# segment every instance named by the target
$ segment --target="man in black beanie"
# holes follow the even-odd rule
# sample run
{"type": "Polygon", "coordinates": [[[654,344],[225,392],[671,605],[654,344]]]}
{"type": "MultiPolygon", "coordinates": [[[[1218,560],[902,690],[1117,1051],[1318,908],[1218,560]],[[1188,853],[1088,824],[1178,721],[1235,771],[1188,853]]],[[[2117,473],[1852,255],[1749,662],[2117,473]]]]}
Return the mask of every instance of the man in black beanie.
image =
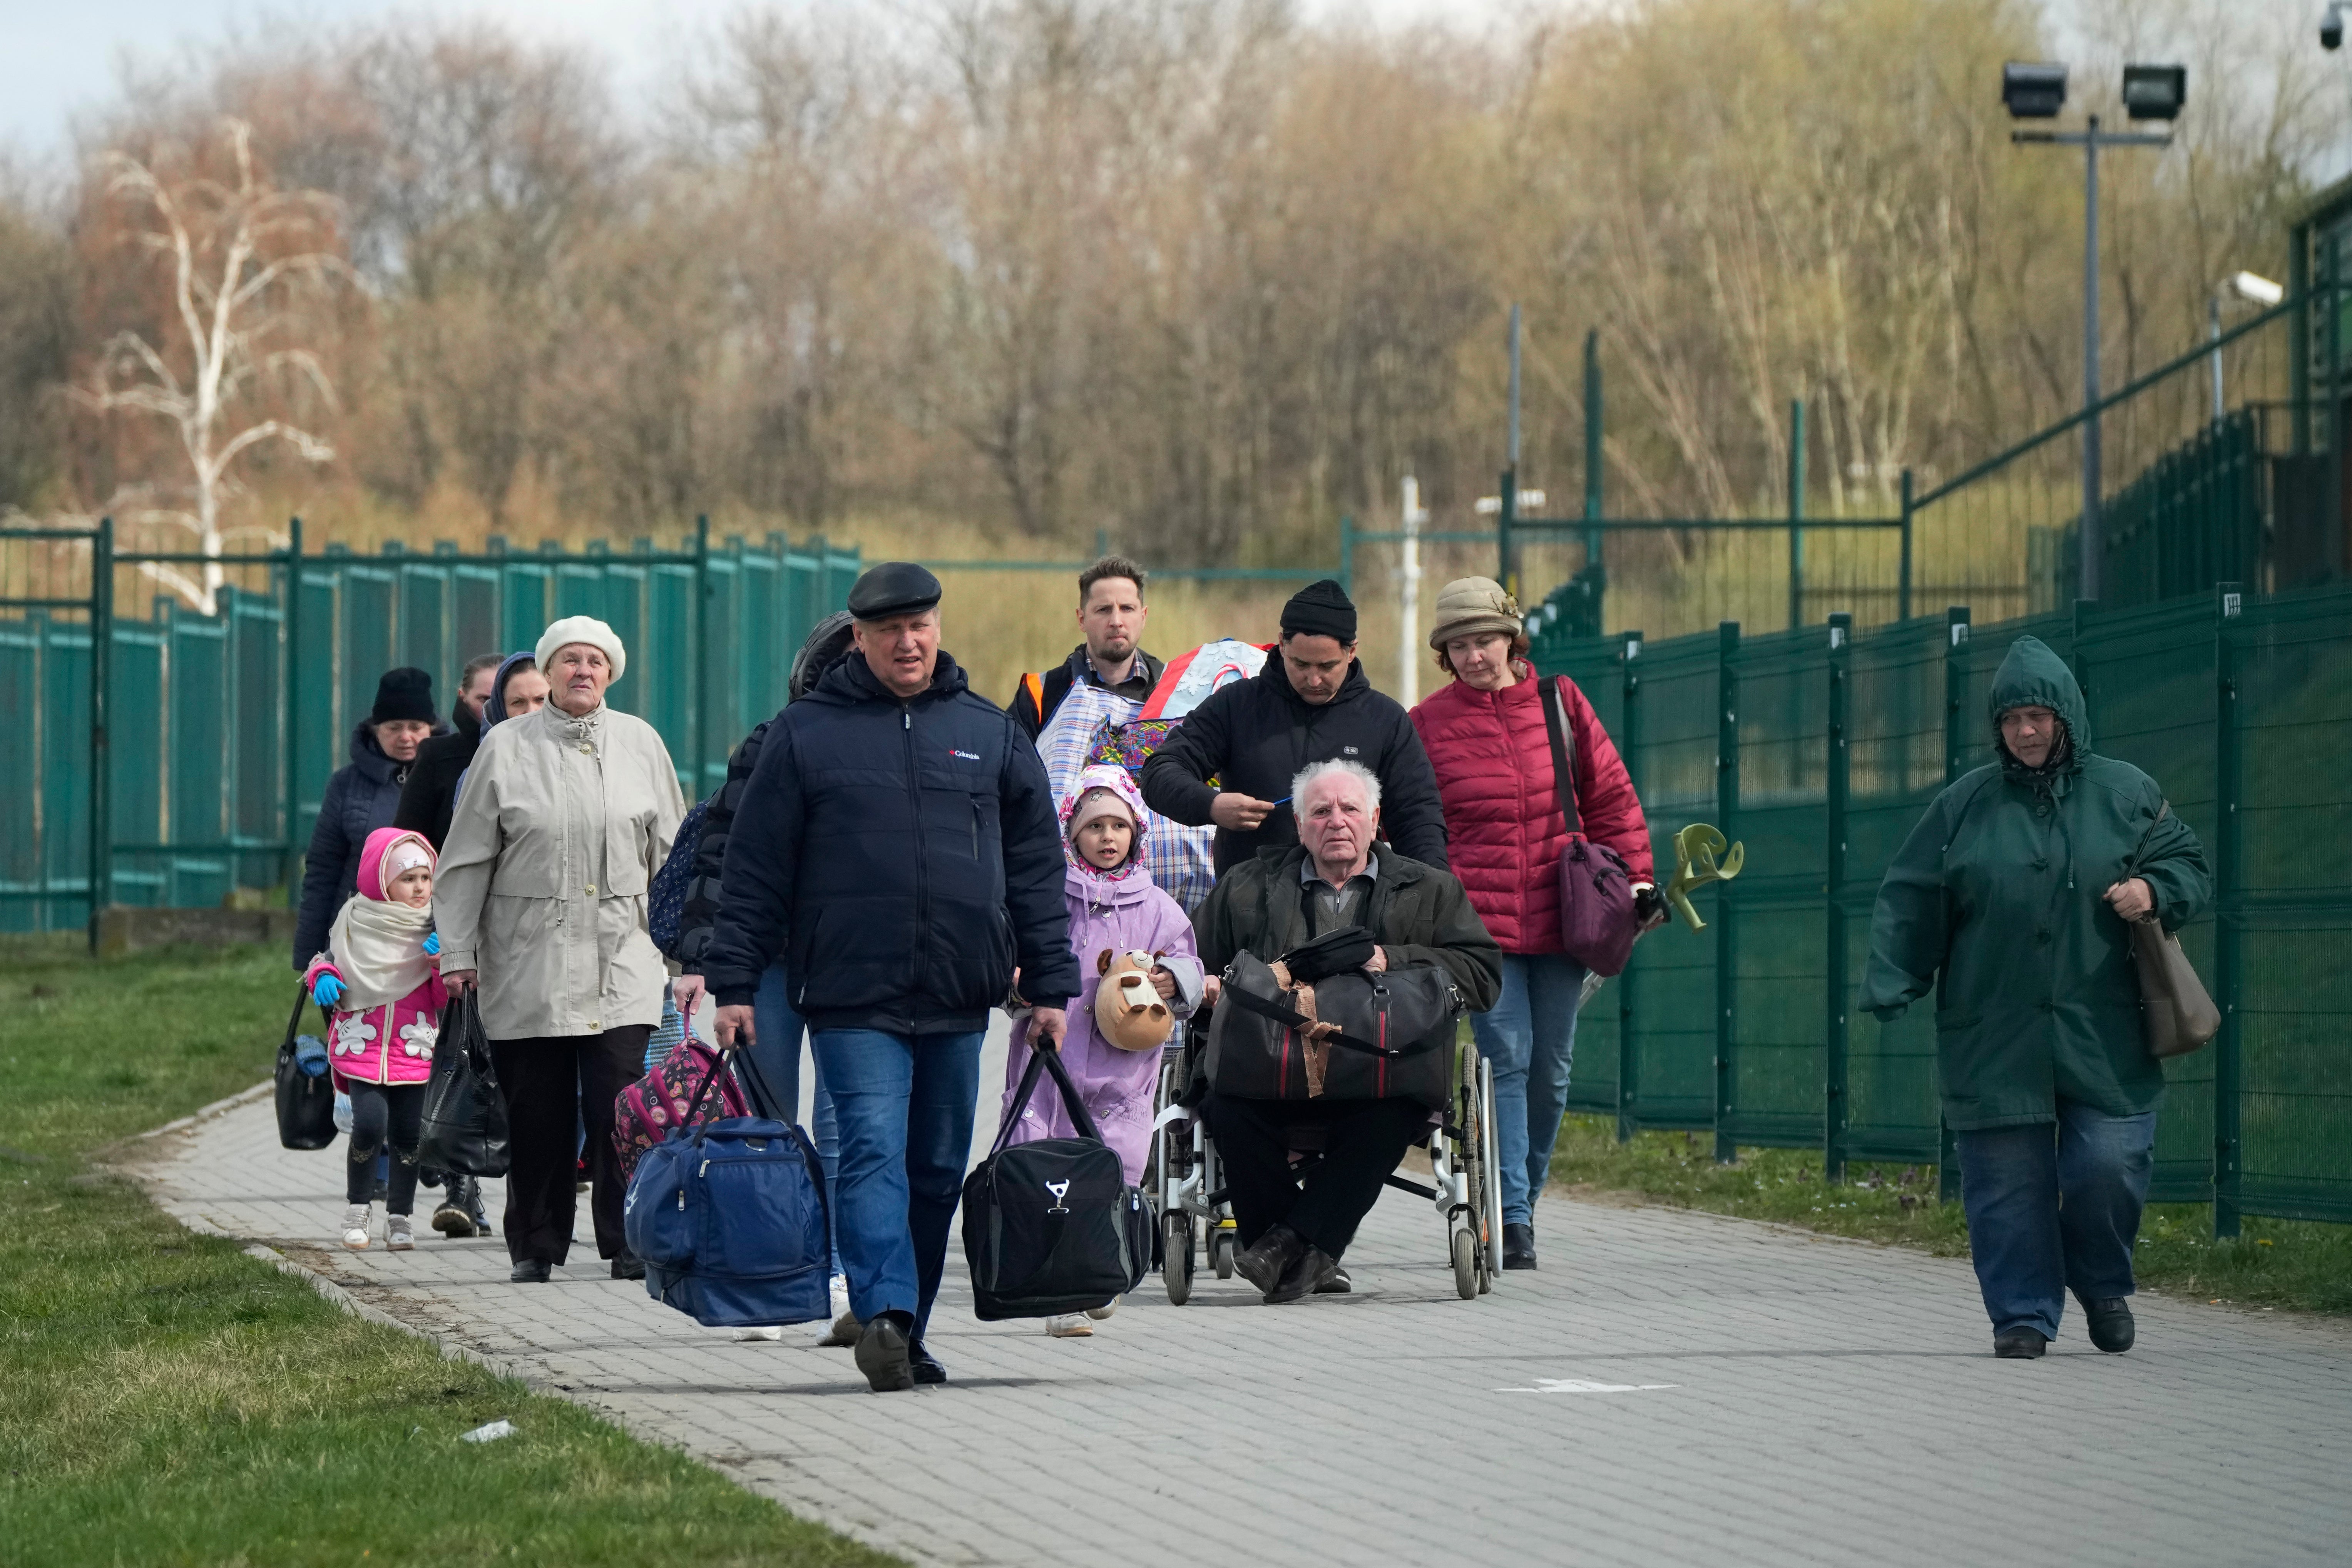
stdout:
{"type": "Polygon", "coordinates": [[[1371,688],[1356,658],[1357,610],[1339,583],[1326,578],[1299,590],[1282,609],[1280,646],[1255,679],[1234,682],[1218,690],[1192,712],[1145,764],[1139,783],[1148,805],[1180,824],[1217,826],[1213,858],[1218,872],[1268,847],[1286,848],[1298,838],[1289,802],[1289,781],[1307,764],[1336,758],[1371,769],[1381,784],[1380,837],[1409,858],[1446,869],[1445,828],[1433,770],[1403,707],[1371,688]]]}

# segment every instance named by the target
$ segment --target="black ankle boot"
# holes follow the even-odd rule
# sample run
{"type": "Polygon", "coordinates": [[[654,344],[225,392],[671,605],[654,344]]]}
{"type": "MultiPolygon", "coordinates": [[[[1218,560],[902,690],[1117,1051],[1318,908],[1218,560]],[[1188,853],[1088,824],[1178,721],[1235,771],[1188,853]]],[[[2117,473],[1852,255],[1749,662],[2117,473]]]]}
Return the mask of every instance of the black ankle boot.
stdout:
{"type": "Polygon", "coordinates": [[[1286,1224],[1276,1224],[1234,1258],[1234,1269],[1265,1295],[1273,1294],[1290,1268],[1307,1249],[1305,1239],[1286,1224]]]}
{"type": "Polygon", "coordinates": [[[908,1391],[915,1386],[910,1349],[911,1316],[900,1311],[883,1311],[866,1322],[853,1353],[856,1366],[868,1379],[870,1388],[877,1393],[908,1391]]]}
{"type": "Polygon", "coordinates": [[[2126,1297],[2091,1299],[2078,1296],[2077,1300],[2084,1313],[2088,1336],[2095,1347],[2103,1352],[2119,1353],[2130,1351],[2136,1342],[2136,1325],[2126,1297]]]}
{"type": "Polygon", "coordinates": [[[1533,1228],[1531,1223],[1507,1222],[1503,1227],[1502,1267],[1506,1269],[1533,1270],[1538,1268],[1533,1228]]]}
{"type": "Polygon", "coordinates": [[[2029,1327],[2019,1327],[1996,1334],[1994,1341],[1994,1353],[1998,1359],[2039,1359],[2044,1355],[2048,1341],[2039,1331],[2029,1327]]]}

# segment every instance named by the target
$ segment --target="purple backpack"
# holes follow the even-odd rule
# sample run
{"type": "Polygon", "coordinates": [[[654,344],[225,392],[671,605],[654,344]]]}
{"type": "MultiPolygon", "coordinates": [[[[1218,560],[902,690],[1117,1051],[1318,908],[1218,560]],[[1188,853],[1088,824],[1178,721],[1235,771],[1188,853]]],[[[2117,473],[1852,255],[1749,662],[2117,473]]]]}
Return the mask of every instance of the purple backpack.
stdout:
{"type": "Polygon", "coordinates": [[[721,1072],[720,1054],[698,1039],[690,1029],[659,1066],[615,1096],[614,1142],[625,1180],[632,1176],[640,1155],[663,1142],[673,1129],[749,1114],[746,1100],[731,1071],[721,1072]],[[714,1075],[719,1079],[716,1100],[706,1091],[714,1075]]]}

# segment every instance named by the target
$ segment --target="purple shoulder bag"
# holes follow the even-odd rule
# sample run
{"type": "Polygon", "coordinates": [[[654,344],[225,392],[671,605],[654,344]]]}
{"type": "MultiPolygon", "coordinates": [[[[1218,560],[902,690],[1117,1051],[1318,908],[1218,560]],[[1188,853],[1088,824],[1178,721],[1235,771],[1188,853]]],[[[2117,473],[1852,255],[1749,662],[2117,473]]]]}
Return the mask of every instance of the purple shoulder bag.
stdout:
{"type": "Polygon", "coordinates": [[[1585,837],[1576,797],[1573,740],[1563,689],[1566,677],[1556,677],[1544,684],[1543,703],[1558,792],[1570,838],[1558,864],[1562,944],[1568,955],[1597,976],[1619,975],[1628,963],[1638,929],[1629,868],[1617,851],[1585,837]]]}

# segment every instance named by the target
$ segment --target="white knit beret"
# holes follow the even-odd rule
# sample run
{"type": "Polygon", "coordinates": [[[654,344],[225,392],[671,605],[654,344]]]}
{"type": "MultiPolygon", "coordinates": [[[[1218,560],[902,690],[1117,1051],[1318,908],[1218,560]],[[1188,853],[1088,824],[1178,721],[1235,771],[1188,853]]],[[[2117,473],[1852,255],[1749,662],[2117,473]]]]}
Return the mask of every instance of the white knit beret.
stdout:
{"type": "Polygon", "coordinates": [[[620,679],[625,669],[625,650],[618,635],[607,623],[593,616],[576,616],[558,619],[545,628],[535,647],[535,659],[541,672],[547,672],[553,655],[563,646],[577,643],[597,647],[604,652],[613,668],[613,680],[620,679]]]}

